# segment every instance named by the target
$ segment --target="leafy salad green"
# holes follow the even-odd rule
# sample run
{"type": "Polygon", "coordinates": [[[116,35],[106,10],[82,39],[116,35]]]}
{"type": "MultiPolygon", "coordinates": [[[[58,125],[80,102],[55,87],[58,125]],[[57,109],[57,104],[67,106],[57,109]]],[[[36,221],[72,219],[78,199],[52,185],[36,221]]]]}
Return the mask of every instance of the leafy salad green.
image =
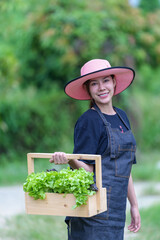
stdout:
{"type": "Polygon", "coordinates": [[[33,197],[35,200],[38,199],[45,199],[46,195],[45,193],[47,192],[54,193],[62,193],[66,194],[70,193],[74,194],[74,195],[76,199],[76,204],[72,207],[75,208],[87,203],[88,197],[96,193],[91,189],[91,185],[94,184],[93,176],[93,172],[89,172],[82,168],[78,169],[72,170],[68,167],[67,169],[62,169],[62,170],[58,172],[54,171],[47,172],[33,173],[29,175],[28,176],[25,183],[23,185],[23,189],[25,192],[29,192],[29,195],[33,197]]]}

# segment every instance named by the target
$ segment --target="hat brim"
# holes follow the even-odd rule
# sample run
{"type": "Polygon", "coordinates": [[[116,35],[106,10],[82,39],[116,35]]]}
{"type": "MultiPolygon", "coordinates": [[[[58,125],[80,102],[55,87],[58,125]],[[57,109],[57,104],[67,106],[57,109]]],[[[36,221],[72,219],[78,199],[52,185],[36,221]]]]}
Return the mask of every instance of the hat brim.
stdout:
{"type": "Polygon", "coordinates": [[[116,86],[115,90],[114,95],[116,95],[120,93],[130,86],[133,81],[135,76],[135,72],[132,68],[126,67],[110,67],[112,68],[108,68],[93,72],[74,79],[67,83],[65,86],[64,90],[66,94],[72,98],[79,100],[90,100],[91,98],[90,96],[84,87],[84,83],[88,80],[90,80],[96,78],[105,76],[114,75],[116,79],[116,86]]]}

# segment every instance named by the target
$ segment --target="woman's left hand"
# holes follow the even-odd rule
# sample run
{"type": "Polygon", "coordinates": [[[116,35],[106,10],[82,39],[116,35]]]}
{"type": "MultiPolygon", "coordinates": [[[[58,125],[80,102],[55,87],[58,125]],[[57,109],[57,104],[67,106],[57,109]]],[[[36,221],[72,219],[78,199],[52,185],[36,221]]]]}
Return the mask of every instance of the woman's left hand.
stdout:
{"type": "Polygon", "coordinates": [[[137,232],[140,230],[141,226],[141,220],[139,212],[138,207],[134,206],[131,206],[131,212],[130,210],[131,214],[131,223],[128,227],[128,231],[129,230],[136,233],[137,232]]]}

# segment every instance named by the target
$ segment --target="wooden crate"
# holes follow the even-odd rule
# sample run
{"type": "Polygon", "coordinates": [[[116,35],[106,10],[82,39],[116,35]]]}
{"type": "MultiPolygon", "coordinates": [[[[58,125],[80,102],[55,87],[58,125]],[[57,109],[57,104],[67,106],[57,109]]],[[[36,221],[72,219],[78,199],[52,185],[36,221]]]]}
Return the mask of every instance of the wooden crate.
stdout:
{"type": "MultiPolygon", "coordinates": [[[[107,210],[106,188],[102,188],[102,182],[101,159],[101,155],[75,154],[67,154],[67,159],[76,159],[95,160],[96,183],[98,190],[93,196],[88,197],[87,205],[83,205],[72,210],[72,206],[75,205],[75,198],[73,194],[68,194],[64,198],[64,194],[52,193],[46,193],[46,198],[43,200],[39,199],[35,201],[33,197],[30,197],[28,193],[25,193],[25,205],[27,214],[46,215],[66,216],[85,217],[90,217],[105,211],[107,210]]],[[[51,158],[53,154],[49,153],[27,153],[28,167],[28,174],[34,173],[34,158],[51,158]]]]}

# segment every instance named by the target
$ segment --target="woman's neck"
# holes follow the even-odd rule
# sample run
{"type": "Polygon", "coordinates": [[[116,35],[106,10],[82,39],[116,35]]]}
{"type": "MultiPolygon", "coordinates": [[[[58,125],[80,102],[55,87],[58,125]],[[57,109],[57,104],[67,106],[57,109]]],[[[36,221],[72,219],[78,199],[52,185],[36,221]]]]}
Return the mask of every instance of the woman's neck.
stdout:
{"type": "Polygon", "coordinates": [[[103,104],[97,104],[96,102],[97,107],[98,106],[102,113],[109,115],[115,115],[116,113],[114,109],[112,104],[106,105],[108,104],[103,105],[105,104],[101,105],[103,104]]]}

